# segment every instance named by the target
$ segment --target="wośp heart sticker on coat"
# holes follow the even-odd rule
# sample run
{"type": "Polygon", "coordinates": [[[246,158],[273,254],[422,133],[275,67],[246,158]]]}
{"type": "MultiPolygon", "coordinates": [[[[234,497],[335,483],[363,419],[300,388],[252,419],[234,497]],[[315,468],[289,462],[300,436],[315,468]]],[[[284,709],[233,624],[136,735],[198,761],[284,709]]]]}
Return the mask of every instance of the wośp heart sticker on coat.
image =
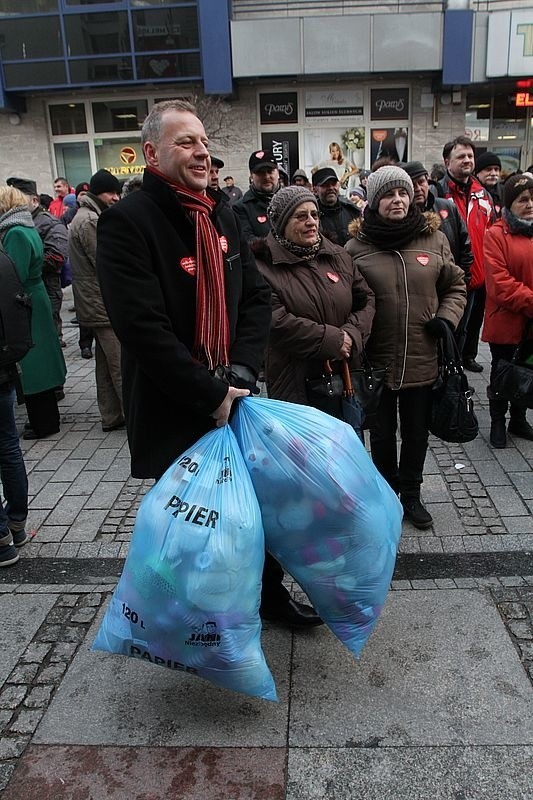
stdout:
{"type": "Polygon", "coordinates": [[[416,259],[421,265],[426,266],[429,262],[430,258],[428,254],[417,254],[416,259]]]}

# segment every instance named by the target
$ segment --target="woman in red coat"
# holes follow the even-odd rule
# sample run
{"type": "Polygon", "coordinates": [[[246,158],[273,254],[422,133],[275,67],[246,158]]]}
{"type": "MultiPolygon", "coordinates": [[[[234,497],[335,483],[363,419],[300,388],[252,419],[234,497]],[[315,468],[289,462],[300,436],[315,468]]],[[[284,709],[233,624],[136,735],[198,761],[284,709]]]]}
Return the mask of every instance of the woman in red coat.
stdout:
{"type": "MultiPolygon", "coordinates": [[[[487,295],[482,339],[489,343],[492,357],[491,380],[487,391],[491,421],[490,442],[494,448],[506,447],[506,428],[505,417],[508,407],[508,401],[495,398],[492,386],[495,364],[500,359],[510,359],[521,340],[529,320],[533,318],[533,179],[526,175],[515,175],[508,179],[504,186],[504,206],[501,219],[487,231],[484,246],[487,295]]],[[[526,410],[511,403],[508,431],[518,437],[533,440],[533,429],[526,419],[526,410]]]]}

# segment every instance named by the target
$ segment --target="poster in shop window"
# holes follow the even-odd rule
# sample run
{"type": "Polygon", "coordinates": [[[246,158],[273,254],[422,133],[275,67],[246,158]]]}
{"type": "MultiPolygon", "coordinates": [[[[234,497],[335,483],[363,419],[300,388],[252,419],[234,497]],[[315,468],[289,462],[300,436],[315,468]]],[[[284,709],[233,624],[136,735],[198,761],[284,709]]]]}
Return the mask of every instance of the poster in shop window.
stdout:
{"type": "Polygon", "coordinates": [[[365,126],[353,126],[347,127],[345,122],[343,126],[335,127],[313,128],[305,130],[305,163],[304,167],[309,177],[316,171],[324,167],[332,168],[335,172],[340,183],[340,193],[346,195],[349,190],[359,185],[357,173],[365,167],[365,126]]]}
{"type": "Polygon", "coordinates": [[[262,133],[261,143],[262,149],[272,151],[277,162],[280,168],[286,172],[289,177],[299,168],[299,154],[298,131],[286,132],[262,133]]]}
{"type": "Polygon", "coordinates": [[[378,159],[383,158],[389,158],[396,162],[406,162],[409,160],[408,153],[408,129],[403,127],[397,128],[372,128],[371,133],[370,164],[378,159]]]}

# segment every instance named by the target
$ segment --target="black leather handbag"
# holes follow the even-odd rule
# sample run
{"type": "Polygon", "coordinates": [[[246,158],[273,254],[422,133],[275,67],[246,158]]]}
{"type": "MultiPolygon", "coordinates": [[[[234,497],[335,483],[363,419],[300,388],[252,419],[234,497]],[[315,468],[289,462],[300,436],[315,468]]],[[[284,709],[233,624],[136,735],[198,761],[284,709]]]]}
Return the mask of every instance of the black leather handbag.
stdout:
{"type": "Polygon", "coordinates": [[[471,441],[476,438],[479,430],[478,421],[474,411],[472,393],[468,385],[468,380],[464,373],[457,345],[451,330],[447,329],[444,338],[439,341],[439,376],[432,390],[432,403],[428,428],[431,433],[444,441],[455,443],[463,443],[471,441]]]}
{"type": "Polygon", "coordinates": [[[514,405],[524,408],[533,408],[533,339],[527,338],[532,325],[529,321],[522,338],[511,360],[499,359],[493,372],[491,383],[491,388],[495,398],[509,401],[514,405]]]}
{"type": "MultiPolygon", "coordinates": [[[[322,377],[318,379],[306,379],[306,389],[308,404],[313,407],[342,419],[342,398],[345,391],[345,381],[341,375],[333,375],[329,360],[324,364],[324,371],[322,377]]],[[[369,362],[363,350],[362,358],[363,368],[348,371],[353,389],[353,394],[363,408],[366,418],[375,413],[378,407],[385,380],[386,369],[374,369],[369,362]]]]}

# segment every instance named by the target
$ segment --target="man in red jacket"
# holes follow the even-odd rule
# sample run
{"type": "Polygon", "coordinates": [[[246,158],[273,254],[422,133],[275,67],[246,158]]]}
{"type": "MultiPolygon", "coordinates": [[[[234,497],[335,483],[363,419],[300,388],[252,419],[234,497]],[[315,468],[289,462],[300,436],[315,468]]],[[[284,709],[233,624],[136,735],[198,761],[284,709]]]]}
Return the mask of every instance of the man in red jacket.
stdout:
{"type": "Polygon", "coordinates": [[[54,200],[50,204],[48,211],[55,217],[60,218],[66,210],[63,201],[65,196],[71,191],[67,180],[63,177],[57,177],[54,182],[54,192],[56,196],[54,200]]]}
{"type": "Polygon", "coordinates": [[[485,287],[483,241],[487,230],[495,220],[494,208],[490,195],[474,177],[475,157],[475,148],[470,139],[464,136],[460,136],[444,146],[443,157],[447,173],[437,185],[438,195],[453,200],[468,229],[474,259],[471,270],[471,279],[468,287],[467,304],[464,316],[457,333],[460,342],[463,337],[464,341],[462,348],[463,362],[465,369],[474,372],[482,372],[483,366],[476,361],[480,331],[483,321],[485,302],[485,287]]]}

